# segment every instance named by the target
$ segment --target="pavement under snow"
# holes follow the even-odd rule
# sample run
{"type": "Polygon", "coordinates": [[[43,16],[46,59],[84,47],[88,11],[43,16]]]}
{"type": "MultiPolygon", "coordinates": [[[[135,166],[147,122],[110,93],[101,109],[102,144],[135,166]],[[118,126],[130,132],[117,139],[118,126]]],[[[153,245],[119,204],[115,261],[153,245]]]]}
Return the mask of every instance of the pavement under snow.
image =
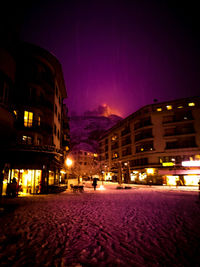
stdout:
{"type": "Polygon", "coordinates": [[[8,199],[2,198],[0,204],[0,260],[1,266],[99,266],[192,266],[199,266],[200,258],[200,204],[197,190],[185,190],[173,188],[150,186],[134,186],[130,189],[116,189],[116,186],[106,186],[106,190],[99,190],[95,191],[87,184],[84,193],[74,193],[70,191],[54,195],[40,195],[28,197],[20,197],[16,199],[8,199]]]}

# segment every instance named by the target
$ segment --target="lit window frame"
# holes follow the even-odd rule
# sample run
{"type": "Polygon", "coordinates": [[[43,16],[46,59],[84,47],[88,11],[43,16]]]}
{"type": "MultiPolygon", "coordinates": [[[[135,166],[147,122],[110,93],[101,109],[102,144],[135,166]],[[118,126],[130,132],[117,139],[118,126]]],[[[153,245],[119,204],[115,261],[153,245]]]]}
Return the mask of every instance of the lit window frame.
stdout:
{"type": "Polygon", "coordinates": [[[33,112],[28,111],[24,111],[24,126],[27,127],[32,127],[33,125],[33,112]]]}

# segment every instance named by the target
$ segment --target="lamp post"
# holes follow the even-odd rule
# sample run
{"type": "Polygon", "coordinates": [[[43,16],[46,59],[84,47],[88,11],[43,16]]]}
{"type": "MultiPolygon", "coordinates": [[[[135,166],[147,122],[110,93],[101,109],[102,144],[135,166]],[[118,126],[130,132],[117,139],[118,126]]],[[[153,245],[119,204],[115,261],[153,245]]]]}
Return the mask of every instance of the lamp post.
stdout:
{"type": "Polygon", "coordinates": [[[174,174],[176,181],[176,187],[178,187],[179,181],[176,177],[176,170],[175,166],[176,162],[175,163],[175,158],[172,158],[171,161],[173,162],[174,166],[174,174]]]}
{"type": "Polygon", "coordinates": [[[68,176],[67,174],[67,170],[68,172],[73,163],[73,160],[69,158],[66,158],[65,163],[67,167],[66,175],[67,175],[67,186],[68,184],[68,180],[69,174],[68,176]]]}

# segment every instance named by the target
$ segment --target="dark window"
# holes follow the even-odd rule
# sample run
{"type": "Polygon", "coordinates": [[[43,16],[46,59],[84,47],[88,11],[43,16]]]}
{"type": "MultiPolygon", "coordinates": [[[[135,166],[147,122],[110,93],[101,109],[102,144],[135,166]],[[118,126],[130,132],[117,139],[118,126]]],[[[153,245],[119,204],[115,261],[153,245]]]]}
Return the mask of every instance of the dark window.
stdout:
{"type": "Polygon", "coordinates": [[[131,144],[131,136],[130,135],[126,137],[122,140],[122,146],[124,146],[130,144],[131,144]]]}
{"type": "Polygon", "coordinates": [[[37,145],[41,145],[41,139],[39,138],[37,138],[37,145]]]}
{"type": "Polygon", "coordinates": [[[55,113],[57,117],[57,105],[55,103],[55,113]]]}
{"type": "Polygon", "coordinates": [[[140,120],[140,121],[134,124],[135,131],[136,130],[140,128],[152,125],[151,121],[151,117],[147,117],[140,120]]]}
{"type": "Polygon", "coordinates": [[[131,155],[132,151],[131,152],[131,147],[127,147],[126,149],[122,151],[122,156],[124,156],[131,155]]]}
{"type": "Polygon", "coordinates": [[[196,147],[196,141],[194,136],[190,136],[192,137],[184,138],[179,138],[178,140],[169,142],[166,142],[166,149],[172,149],[181,148],[185,148],[196,147]]]}
{"type": "Polygon", "coordinates": [[[121,136],[123,136],[130,133],[130,127],[128,124],[123,130],[121,133],[121,136]]]}

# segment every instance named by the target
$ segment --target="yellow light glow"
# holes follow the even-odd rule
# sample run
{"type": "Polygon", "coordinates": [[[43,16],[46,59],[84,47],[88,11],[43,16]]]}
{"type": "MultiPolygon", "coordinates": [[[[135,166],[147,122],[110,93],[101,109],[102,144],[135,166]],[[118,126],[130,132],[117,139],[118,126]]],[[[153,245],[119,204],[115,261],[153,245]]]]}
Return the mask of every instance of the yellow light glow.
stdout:
{"type": "Polygon", "coordinates": [[[145,180],[143,179],[147,178],[147,174],[145,173],[139,173],[139,180],[145,180]]]}
{"type": "Polygon", "coordinates": [[[200,161],[198,160],[194,160],[196,161],[190,160],[192,161],[184,161],[182,162],[182,166],[189,167],[199,167],[200,165],[200,161]]]}
{"type": "Polygon", "coordinates": [[[179,109],[183,108],[183,106],[178,106],[179,109]]]}
{"type": "Polygon", "coordinates": [[[166,181],[167,179],[166,183],[167,181],[167,185],[176,185],[176,181],[180,178],[177,176],[166,176],[166,181]]]}
{"type": "Polygon", "coordinates": [[[162,108],[158,108],[156,109],[158,112],[162,111],[162,108]]]}
{"type": "Polygon", "coordinates": [[[117,135],[113,135],[115,136],[112,136],[111,140],[112,138],[112,141],[115,141],[117,139],[117,135]]]}
{"type": "Polygon", "coordinates": [[[147,170],[146,168],[146,173],[149,174],[153,175],[155,170],[154,168],[148,168],[147,170]]]}
{"type": "Polygon", "coordinates": [[[144,148],[141,148],[141,151],[144,151],[144,148]]]}
{"type": "Polygon", "coordinates": [[[184,176],[185,185],[196,185],[197,187],[200,177],[200,176],[194,175],[188,175],[184,176]]]}
{"type": "Polygon", "coordinates": [[[107,174],[106,172],[104,178],[105,176],[105,180],[111,180],[112,176],[111,178],[111,173],[109,171],[107,174]]]}
{"type": "Polygon", "coordinates": [[[24,111],[24,126],[27,127],[32,127],[33,121],[33,113],[32,112],[24,111]]]}
{"type": "Polygon", "coordinates": [[[69,168],[72,164],[74,162],[69,158],[67,158],[66,160],[66,164],[69,168]]]}
{"type": "Polygon", "coordinates": [[[171,110],[172,109],[172,105],[168,105],[166,106],[167,110],[171,110]]]}
{"type": "Polygon", "coordinates": [[[15,115],[16,117],[17,115],[17,111],[15,109],[13,112],[15,115]]]}
{"type": "Polygon", "coordinates": [[[98,154],[94,153],[94,157],[98,157],[98,154]]]}
{"type": "Polygon", "coordinates": [[[174,162],[164,162],[163,161],[162,166],[166,167],[164,166],[174,166],[174,162]]]}
{"type": "Polygon", "coordinates": [[[190,102],[189,104],[188,102],[188,106],[195,106],[195,103],[194,102],[190,102]]]}
{"type": "Polygon", "coordinates": [[[102,185],[101,184],[99,188],[96,189],[99,190],[105,190],[105,187],[102,185]]]}

